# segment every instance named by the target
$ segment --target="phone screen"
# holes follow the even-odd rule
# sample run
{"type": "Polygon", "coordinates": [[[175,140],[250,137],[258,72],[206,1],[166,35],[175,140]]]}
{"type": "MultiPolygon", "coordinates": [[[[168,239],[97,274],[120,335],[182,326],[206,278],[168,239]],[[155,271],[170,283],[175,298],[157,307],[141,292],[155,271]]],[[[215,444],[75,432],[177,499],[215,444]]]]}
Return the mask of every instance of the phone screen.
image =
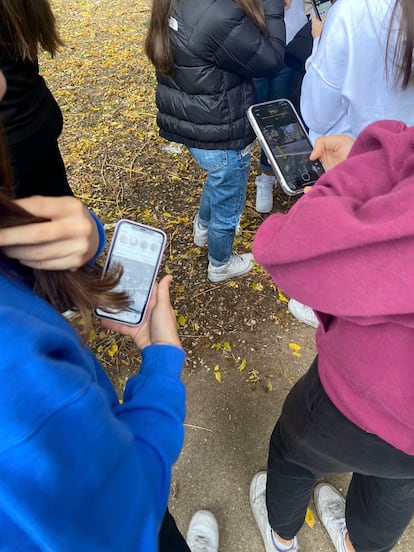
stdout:
{"type": "Polygon", "coordinates": [[[313,0],[313,4],[316,15],[320,18],[318,19],[323,19],[326,15],[333,2],[329,0],[328,1],[324,0],[313,0]]]}
{"type": "Polygon", "coordinates": [[[104,272],[110,271],[117,265],[122,265],[123,273],[120,281],[115,289],[125,291],[130,295],[131,301],[129,310],[120,312],[108,312],[97,308],[96,315],[113,319],[127,324],[136,325],[142,323],[148,302],[157,274],[166,240],[165,233],[160,230],[126,220],[122,220],[117,224],[108,257],[104,272]]]}
{"type": "Polygon", "coordinates": [[[306,186],[312,184],[326,171],[320,161],[310,161],[309,156],[312,150],[311,144],[295,110],[290,102],[286,100],[277,100],[252,106],[251,111],[255,121],[261,132],[262,136],[271,152],[284,180],[289,192],[297,193],[306,186]]]}

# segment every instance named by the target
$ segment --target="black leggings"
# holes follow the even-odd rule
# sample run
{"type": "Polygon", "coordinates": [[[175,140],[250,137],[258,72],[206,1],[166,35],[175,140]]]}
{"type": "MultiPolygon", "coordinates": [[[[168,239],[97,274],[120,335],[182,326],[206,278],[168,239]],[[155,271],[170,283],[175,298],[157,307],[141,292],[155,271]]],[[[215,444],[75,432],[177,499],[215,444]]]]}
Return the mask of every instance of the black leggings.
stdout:
{"type": "Polygon", "coordinates": [[[357,552],[385,552],[392,549],[410,521],[414,512],[414,457],[400,451],[374,435],[367,433],[352,423],[340,413],[327,396],[319,379],[316,358],[307,374],[298,381],[286,398],[281,415],[271,437],[268,462],[267,503],[270,526],[285,539],[292,539],[303,524],[315,481],[324,476],[349,472],[353,473],[346,500],[346,523],[352,543],[357,552]]]}

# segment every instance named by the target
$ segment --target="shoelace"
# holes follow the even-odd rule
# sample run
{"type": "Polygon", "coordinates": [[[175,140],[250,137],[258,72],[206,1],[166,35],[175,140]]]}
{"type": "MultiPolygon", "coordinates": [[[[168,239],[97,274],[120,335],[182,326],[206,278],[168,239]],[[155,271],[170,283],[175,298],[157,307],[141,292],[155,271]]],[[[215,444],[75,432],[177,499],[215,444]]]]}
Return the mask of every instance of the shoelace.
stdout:
{"type": "Polygon", "coordinates": [[[209,545],[208,541],[205,536],[201,535],[197,535],[194,540],[191,544],[191,552],[210,552],[209,545]]]}
{"type": "Polygon", "coordinates": [[[342,505],[337,501],[333,501],[327,504],[327,509],[331,517],[331,521],[340,528],[346,527],[344,512],[342,505]]]}

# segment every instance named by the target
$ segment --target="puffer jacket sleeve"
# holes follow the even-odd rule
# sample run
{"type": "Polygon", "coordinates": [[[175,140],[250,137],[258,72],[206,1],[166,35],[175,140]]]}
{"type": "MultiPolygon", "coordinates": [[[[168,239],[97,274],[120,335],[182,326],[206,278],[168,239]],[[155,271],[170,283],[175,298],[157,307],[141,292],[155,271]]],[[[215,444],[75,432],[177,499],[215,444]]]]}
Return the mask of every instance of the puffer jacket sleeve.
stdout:
{"type": "Polygon", "coordinates": [[[257,26],[241,9],[236,2],[229,3],[228,0],[219,0],[212,3],[200,22],[197,33],[193,33],[189,47],[194,53],[202,58],[212,60],[215,65],[221,69],[235,73],[243,77],[251,78],[275,74],[283,67],[285,50],[285,30],[283,0],[262,0],[268,30],[268,34],[264,34],[257,26]]]}

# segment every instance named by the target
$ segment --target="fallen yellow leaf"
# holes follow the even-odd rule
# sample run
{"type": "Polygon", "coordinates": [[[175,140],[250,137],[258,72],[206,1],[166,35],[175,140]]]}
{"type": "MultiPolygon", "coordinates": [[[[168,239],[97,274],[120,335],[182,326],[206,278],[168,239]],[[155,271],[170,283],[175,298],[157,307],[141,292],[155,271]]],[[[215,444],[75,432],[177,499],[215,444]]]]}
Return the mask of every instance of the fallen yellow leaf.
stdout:
{"type": "Polygon", "coordinates": [[[305,519],[305,521],[310,528],[313,528],[315,523],[315,517],[313,511],[309,508],[307,508],[305,519]]]}

